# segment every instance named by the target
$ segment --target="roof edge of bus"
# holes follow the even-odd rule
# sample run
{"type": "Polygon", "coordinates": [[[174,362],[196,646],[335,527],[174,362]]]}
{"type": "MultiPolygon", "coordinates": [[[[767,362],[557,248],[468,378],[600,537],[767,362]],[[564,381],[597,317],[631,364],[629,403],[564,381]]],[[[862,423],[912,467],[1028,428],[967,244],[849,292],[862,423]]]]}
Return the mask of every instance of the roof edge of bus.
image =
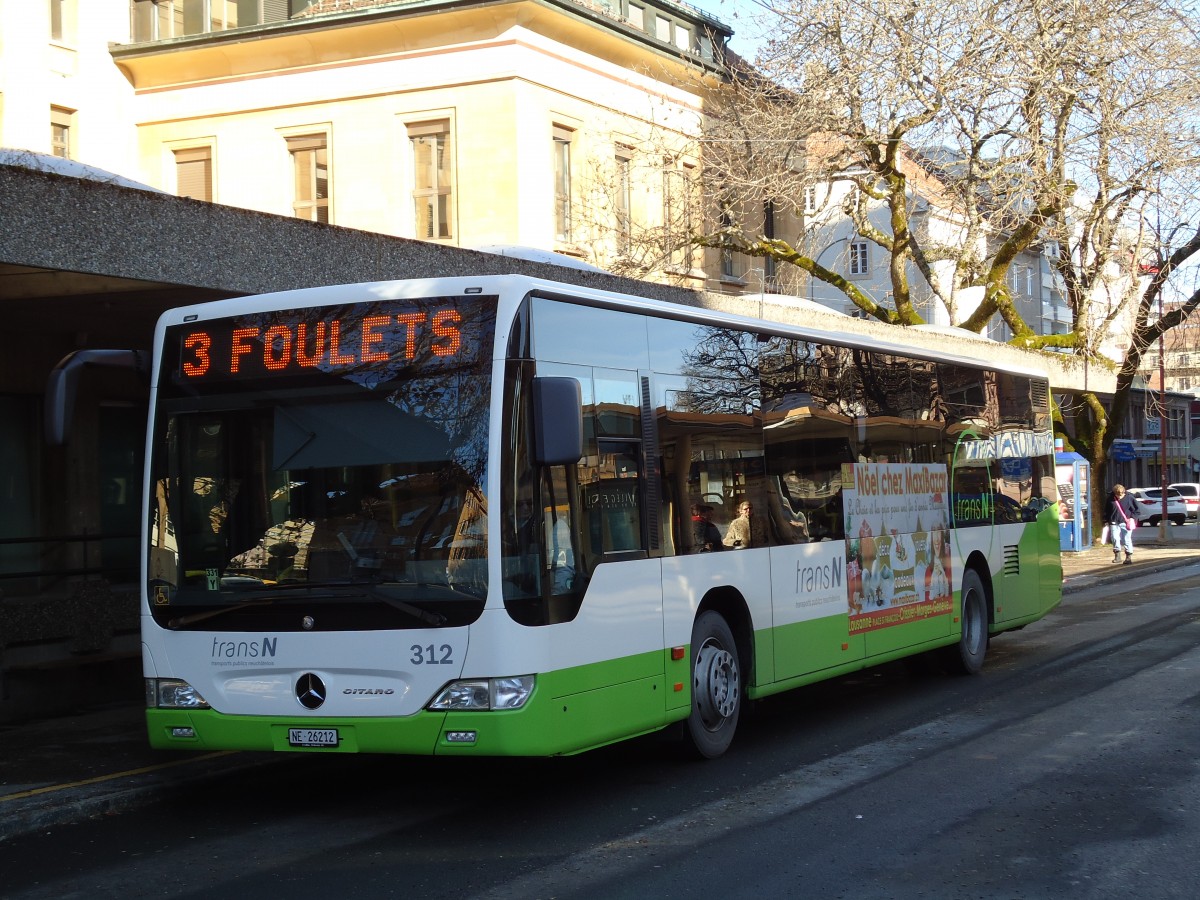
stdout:
{"type": "MultiPolygon", "coordinates": [[[[1018,349],[963,330],[934,326],[896,326],[850,316],[817,304],[792,305],[775,301],[770,303],[777,318],[765,318],[764,298],[783,295],[730,295],[681,290],[697,299],[695,304],[513,272],[504,274],[434,276],[313,286],[210,301],[168,310],[160,316],[159,327],[182,323],[190,316],[214,317],[239,314],[251,303],[265,311],[288,308],[304,295],[303,305],[323,305],[349,301],[338,294],[351,289],[375,294],[377,300],[395,299],[421,291],[423,285],[440,285],[439,289],[457,293],[475,287],[487,292],[489,283],[497,290],[508,289],[527,294],[535,293],[618,309],[636,310],[709,325],[726,325],[761,334],[823,341],[848,346],[863,345],[885,352],[960,363],[975,367],[994,367],[1021,374],[1046,378],[1049,372],[1018,349]],[[947,352],[946,337],[972,343],[985,342],[996,359],[980,360],[977,346],[947,352]],[[785,320],[788,311],[811,321],[785,320]],[[884,332],[904,327],[904,337],[884,332]]],[[[646,283],[648,293],[664,286],[646,283]]]]}
{"type": "Polygon", "coordinates": [[[1033,377],[1049,378],[1048,368],[1024,351],[975,333],[943,326],[900,326],[847,315],[814,302],[793,306],[778,302],[771,304],[783,314],[790,310],[806,318],[825,318],[829,321],[787,321],[765,317],[761,298],[781,295],[730,295],[693,292],[698,298],[706,297],[730,307],[694,305],[529,277],[526,283],[531,291],[563,299],[589,300],[613,308],[652,311],[669,318],[713,325],[730,325],[763,335],[775,335],[820,341],[845,346],[860,346],[898,355],[962,364],[974,368],[992,368],[1033,377]],[[980,359],[978,346],[966,346],[957,352],[945,348],[947,338],[971,344],[984,343],[996,358],[980,359]],[[760,313],[758,317],[731,308],[739,304],[745,307],[756,305],[760,313]],[[904,335],[891,333],[900,329],[904,335]]]}

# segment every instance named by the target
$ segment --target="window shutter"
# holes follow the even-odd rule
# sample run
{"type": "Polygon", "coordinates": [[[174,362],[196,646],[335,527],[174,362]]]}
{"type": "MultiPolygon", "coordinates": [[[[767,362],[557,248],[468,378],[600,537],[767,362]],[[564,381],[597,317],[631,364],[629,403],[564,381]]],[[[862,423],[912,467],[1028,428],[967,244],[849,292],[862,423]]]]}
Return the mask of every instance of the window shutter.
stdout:
{"type": "Polygon", "coordinates": [[[205,147],[175,151],[176,169],[177,195],[207,202],[212,202],[212,164],[211,149],[205,147]]]}

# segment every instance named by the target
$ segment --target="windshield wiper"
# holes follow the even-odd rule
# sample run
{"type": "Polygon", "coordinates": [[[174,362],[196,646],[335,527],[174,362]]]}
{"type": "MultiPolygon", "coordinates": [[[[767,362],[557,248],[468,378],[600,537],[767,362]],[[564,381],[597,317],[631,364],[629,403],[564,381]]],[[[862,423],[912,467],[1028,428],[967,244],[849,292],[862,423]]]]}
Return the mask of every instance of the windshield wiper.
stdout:
{"type": "Polygon", "coordinates": [[[435,613],[389,595],[373,586],[368,586],[368,593],[372,598],[380,600],[396,609],[408,613],[424,623],[433,626],[440,626],[446,623],[447,617],[439,613],[435,613]]]}
{"type": "Polygon", "coordinates": [[[243,609],[248,607],[270,605],[283,598],[279,597],[261,597],[227,606],[179,616],[168,620],[167,627],[173,630],[189,624],[222,615],[233,610],[243,609]]]}

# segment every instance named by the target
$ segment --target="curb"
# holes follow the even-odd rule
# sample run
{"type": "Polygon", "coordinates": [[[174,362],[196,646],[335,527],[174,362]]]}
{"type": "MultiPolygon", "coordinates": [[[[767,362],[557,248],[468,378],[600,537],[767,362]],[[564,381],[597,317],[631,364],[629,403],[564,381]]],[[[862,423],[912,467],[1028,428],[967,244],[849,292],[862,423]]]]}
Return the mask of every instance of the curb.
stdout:
{"type": "Polygon", "coordinates": [[[73,783],[50,785],[0,797],[0,843],[40,831],[77,823],[90,818],[124,812],[168,797],[185,788],[210,779],[282,761],[275,755],[225,751],[197,756],[183,756],[161,763],[73,783]]]}
{"type": "Polygon", "coordinates": [[[1141,564],[1135,563],[1133,567],[1136,571],[1131,572],[1118,565],[1110,567],[1116,571],[1098,570],[1064,577],[1063,595],[1084,590],[1092,587],[1101,586],[1123,580],[1132,575],[1148,575],[1200,565],[1200,559],[1174,558],[1141,564]]]}

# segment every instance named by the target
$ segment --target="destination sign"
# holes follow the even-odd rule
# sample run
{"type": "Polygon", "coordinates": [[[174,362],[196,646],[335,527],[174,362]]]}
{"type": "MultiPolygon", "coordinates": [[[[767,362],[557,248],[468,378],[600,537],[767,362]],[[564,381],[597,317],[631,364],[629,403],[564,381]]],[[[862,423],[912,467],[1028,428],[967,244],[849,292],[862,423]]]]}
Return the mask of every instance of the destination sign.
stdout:
{"type": "Polygon", "coordinates": [[[491,323],[494,306],[481,297],[385,302],[255,314],[175,327],[177,359],[169,370],[177,384],[308,375],[359,373],[372,381],[387,380],[410,368],[445,368],[476,361],[483,347],[490,348],[490,340],[484,340],[484,319],[491,323]]]}

